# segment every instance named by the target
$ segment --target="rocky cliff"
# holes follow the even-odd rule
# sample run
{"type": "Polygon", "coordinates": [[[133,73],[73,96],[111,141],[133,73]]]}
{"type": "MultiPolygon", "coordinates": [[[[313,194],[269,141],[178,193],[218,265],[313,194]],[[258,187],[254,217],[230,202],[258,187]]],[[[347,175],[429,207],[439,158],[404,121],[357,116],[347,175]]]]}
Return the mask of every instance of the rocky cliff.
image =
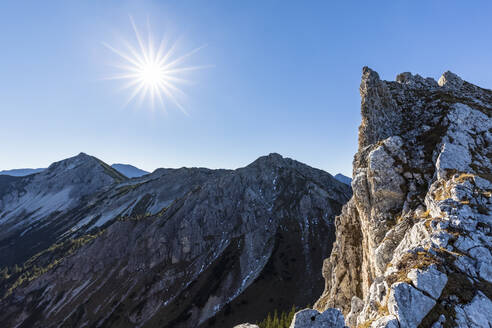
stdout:
{"type": "MultiPolygon", "coordinates": [[[[70,237],[60,236],[56,243],[44,249],[29,259],[15,272],[5,272],[0,287],[4,298],[0,302],[0,321],[7,327],[188,327],[208,326],[230,327],[241,322],[259,320],[275,309],[288,309],[294,304],[302,305],[312,302],[323,289],[322,258],[329,256],[335,233],[333,221],[351,195],[350,187],[334,179],[330,174],[276,154],[260,158],[246,167],[236,170],[180,169],[161,169],[140,178],[111,183],[80,203],[76,210],[61,211],[56,218],[69,217],[70,237]]],[[[72,175],[77,171],[75,167],[63,173],[72,175]]],[[[5,188],[4,198],[13,193],[5,188]]]]}
{"type": "MultiPolygon", "coordinates": [[[[359,148],[353,163],[353,196],[336,219],[336,239],[331,256],[324,263],[323,272],[326,282],[325,291],[314,307],[321,311],[338,307],[345,316],[345,324],[351,327],[492,327],[492,197],[492,91],[470,84],[451,72],[445,72],[438,81],[406,73],[398,75],[395,82],[381,81],[377,73],[366,67],[363,72],[360,88],[362,121],[359,131],[359,148]]],[[[293,327],[319,327],[299,318],[293,327]]],[[[329,326],[344,327],[338,323],[329,326]]]]}

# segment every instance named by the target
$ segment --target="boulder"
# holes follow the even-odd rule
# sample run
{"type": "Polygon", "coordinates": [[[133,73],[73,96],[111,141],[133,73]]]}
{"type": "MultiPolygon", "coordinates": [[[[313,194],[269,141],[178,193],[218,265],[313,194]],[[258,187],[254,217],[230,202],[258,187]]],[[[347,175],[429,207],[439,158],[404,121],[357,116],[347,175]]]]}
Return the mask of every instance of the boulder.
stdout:
{"type": "Polygon", "coordinates": [[[401,328],[413,328],[418,326],[422,320],[433,307],[437,303],[432,298],[425,295],[420,291],[408,284],[403,282],[399,282],[391,286],[391,290],[388,301],[388,307],[389,313],[393,315],[398,319],[401,328]]]}
{"type": "Polygon", "coordinates": [[[415,287],[420,290],[424,292],[435,299],[438,299],[440,295],[448,280],[446,275],[438,270],[435,265],[431,265],[431,266],[425,269],[413,269],[409,272],[407,276],[412,282],[415,287]]]}
{"type": "Polygon", "coordinates": [[[296,313],[290,326],[290,328],[346,328],[345,323],[343,315],[339,309],[330,308],[325,311],[321,313],[316,310],[310,309],[305,309],[300,311],[296,313]]]}

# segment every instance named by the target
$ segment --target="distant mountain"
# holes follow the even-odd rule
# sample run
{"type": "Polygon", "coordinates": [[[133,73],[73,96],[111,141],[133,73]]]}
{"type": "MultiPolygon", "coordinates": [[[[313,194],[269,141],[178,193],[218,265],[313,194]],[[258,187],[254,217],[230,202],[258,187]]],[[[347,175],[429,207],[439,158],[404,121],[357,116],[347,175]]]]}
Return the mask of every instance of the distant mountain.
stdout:
{"type": "MultiPolygon", "coordinates": [[[[123,164],[117,163],[110,166],[127,177],[130,178],[140,177],[144,175],[149,174],[149,172],[128,164],[123,164]]],[[[0,175],[7,175],[19,177],[33,174],[38,173],[46,169],[47,168],[34,168],[36,169],[28,168],[21,168],[23,169],[18,169],[4,170],[0,171],[0,175]]]]}
{"type": "Polygon", "coordinates": [[[0,255],[0,267],[20,263],[41,250],[59,240],[61,236],[66,236],[80,220],[90,213],[88,209],[96,207],[88,200],[94,195],[104,190],[113,184],[122,182],[128,179],[105,163],[94,157],[82,153],[78,155],[52,164],[46,169],[36,174],[20,177],[10,177],[10,181],[4,179],[0,183],[0,255]]]}
{"type": "Polygon", "coordinates": [[[81,155],[53,164],[41,173],[23,178],[6,176],[0,180],[0,312],[1,326],[38,327],[231,327],[243,321],[255,322],[277,309],[281,311],[290,309],[293,304],[303,306],[313,302],[322,291],[324,284],[321,272],[323,258],[329,256],[335,233],[334,219],[351,195],[351,189],[325,172],[276,154],[261,157],[248,166],[235,170],[213,170],[202,168],[160,169],[138,178],[128,179],[111,167],[91,156],[81,155]]]}
{"type": "Polygon", "coordinates": [[[144,175],[149,174],[149,172],[140,169],[134,166],[127,164],[112,164],[111,167],[115,169],[122,174],[129,178],[131,178],[140,177],[144,175]]]}
{"type": "Polygon", "coordinates": [[[342,174],[339,173],[335,175],[334,178],[343,183],[348,184],[346,185],[351,185],[352,179],[342,174]]]}
{"type": "Polygon", "coordinates": [[[22,168],[24,169],[20,169],[4,170],[0,171],[0,175],[20,176],[25,176],[43,171],[46,168],[38,168],[34,169],[30,168],[22,168]]]}

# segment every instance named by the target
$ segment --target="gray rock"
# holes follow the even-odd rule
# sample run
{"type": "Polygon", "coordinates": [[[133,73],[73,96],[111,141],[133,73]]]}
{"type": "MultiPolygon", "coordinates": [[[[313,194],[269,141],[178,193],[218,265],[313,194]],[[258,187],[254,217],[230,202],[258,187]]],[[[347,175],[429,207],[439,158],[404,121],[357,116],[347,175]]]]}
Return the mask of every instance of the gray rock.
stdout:
{"type": "Polygon", "coordinates": [[[441,179],[445,177],[448,170],[457,170],[461,172],[466,172],[470,170],[469,165],[471,164],[472,160],[471,156],[467,148],[460,145],[445,143],[442,147],[441,151],[437,160],[436,166],[438,171],[438,178],[441,179]]]}
{"type": "Polygon", "coordinates": [[[483,293],[479,292],[478,293],[469,304],[455,307],[456,313],[456,319],[457,327],[479,328],[480,327],[490,327],[492,320],[492,311],[489,310],[492,309],[492,301],[486,297],[483,293]]]}
{"type": "Polygon", "coordinates": [[[364,301],[359,298],[355,295],[352,299],[351,304],[351,309],[348,315],[347,314],[346,322],[348,326],[353,327],[357,326],[357,318],[359,314],[364,308],[364,301]]]}
{"type": "Polygon", "coordinates": [[[400,326],[398,321],[396,317],[392,315],[388,315],[390,316],[385,316],[378,319],[371,323],[371,328],[399,328],[400,326]]]}
{"type": "Polygon", "coordinates": [[[258,328],[260,327],[254,324],[246,323],[238,325],[237,325],[232,328],[258,328]]]}
{"type": "Polygon", "coordinates": [[[425,292],[429,295],[435,299],[438,299],[440,295],[448,280],[446,275],[438,270],[435,265],[432,265],[424,270],[420,269],[413,269],[409,272],[407,276],[412,282],[415,287],[420,290],[425,292]]]}
{"type": "Polygon", "coordinates": [[[439,319],[433,324],[431,328],[440,328],[444,327],[444,323],[446,322],[446,317],[444,315],[440,315],[439,319]]]}
{"type": "Polygon", "coordinates": [[[445,71],[438,81],[438,85],[442,87],[457,89],[461,88],[462,84],[463,86],[463,81],[460,77],[453,73],[449,71],[445,71]]]}
{"type": "Polygon", "coordinates": [[[389,313],[397,317],[401,328],[408,328],[417,327],[423,319],[436,303],[433,299],[425,295],[407,283],[397,283],[392,285],[390,295],[388,301],[388,307],[389,313]]]}
{"type": "Polygon", "coordinates": [[[321,313],[316,310],[308,309],[302,310],[296,313],[290,326],[290,328],[345,328],[345,323],[343,315],[338,309],[328,309],[321,313]]]}

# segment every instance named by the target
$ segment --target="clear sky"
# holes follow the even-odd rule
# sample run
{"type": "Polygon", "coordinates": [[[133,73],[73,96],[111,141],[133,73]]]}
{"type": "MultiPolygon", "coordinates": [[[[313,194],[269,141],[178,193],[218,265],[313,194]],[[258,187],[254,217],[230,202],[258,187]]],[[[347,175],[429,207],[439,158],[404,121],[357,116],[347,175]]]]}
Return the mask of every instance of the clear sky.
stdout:
{"type": "Polygon", "coordinates": [[[358,90],[362,66],[366,65],[378,71],[383,79],[393,80],[398,73],[406,71],[437,78],[448,69],[467,80],[492,89],[492,2],[488,1],[227,1],[0,1],[0,170],[24,167],[45,167],[54,161],[85,152],[110,163],[130,163],[147,170],[163,167],[202,166],[214,168],[234,168],[246,165],[261,155],[276,152],[330,172],[350,175],[352,159],[357,147],[357,128],[360,122],[360,100],[358,90]],[[183,54],[196,47],[208,45],[190,58],[190,64],[214,65],[210,68],[189,73],[193,84],[184,86],[188,116],[175,107],[168,108],[167,112],[134,102],[124,105],[130,91],[122,91],[120,82],[104,80],[117,57],[101,43],[117,44],[123,39],[133,40],[129,14],[141,25],[149,18],[154,34],[180,38],[179,51],[183,54]]]}

